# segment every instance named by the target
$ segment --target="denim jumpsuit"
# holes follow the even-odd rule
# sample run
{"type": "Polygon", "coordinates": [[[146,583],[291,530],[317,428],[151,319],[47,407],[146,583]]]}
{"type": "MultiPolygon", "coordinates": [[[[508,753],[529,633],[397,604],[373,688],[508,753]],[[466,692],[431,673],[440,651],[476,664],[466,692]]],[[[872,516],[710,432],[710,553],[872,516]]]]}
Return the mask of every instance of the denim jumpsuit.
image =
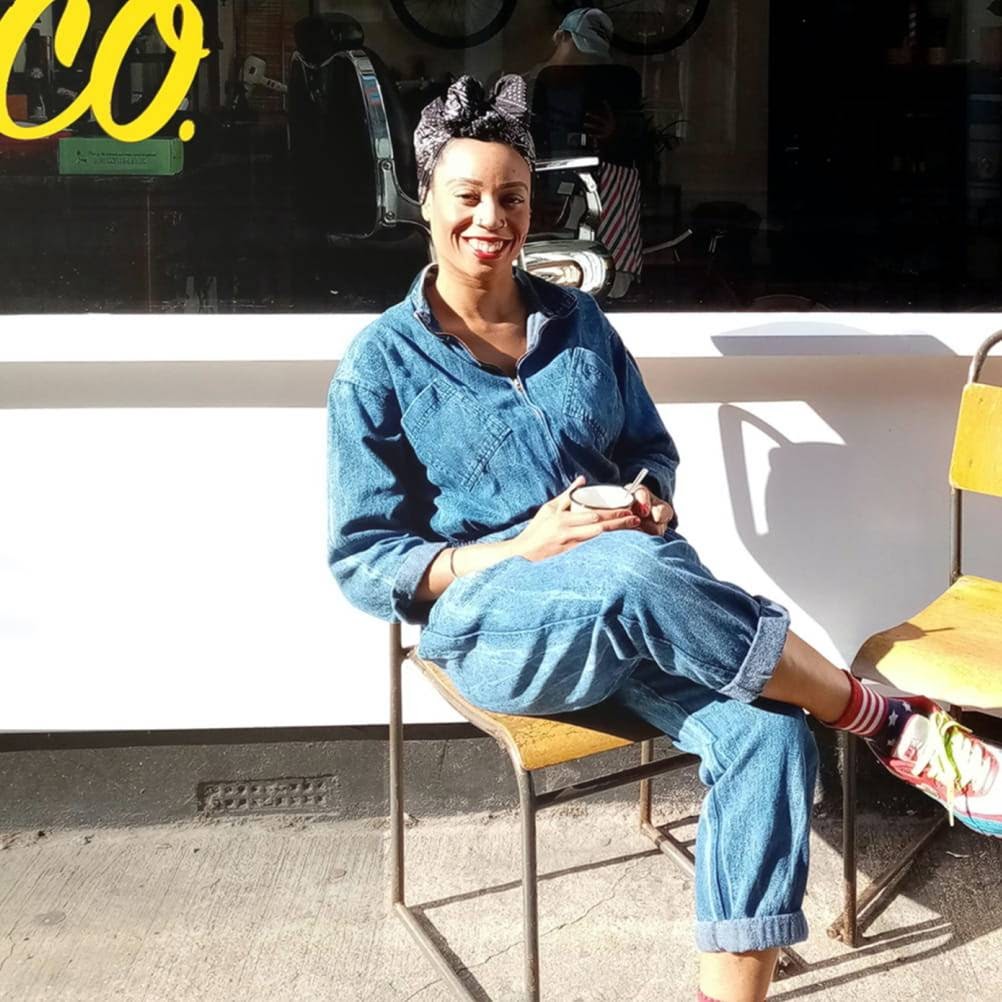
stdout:
{"type": "Polygon", "coordinates": [[[591,482],[627,482],[647,466],[651,490],[668,501],[673,495],[678,454],[625,346],[591,297],[514,271],[528,310],[526,351],[513,378],[475,358],[461,341],[439,329],[423,291],[431,265],[419,275],[407,298],[355,336],[336,372],[329,393],[329,564],[348,601],[376,617],[423,624],[419,652],[443,666],[468,701],[495,712],[550,715],[612,700],[627,707],[701,759],[700,778],[708,787],[696,840],[696,939],[699,950],[739,952],[791,944],[808,936],[802,905],[808,866],[808,840],[817,756],[802,710],[759,697],[783,649],[790,619],[784,607],[715,578],[674,525],[660,538],[631,529],[607,532],[542,562],[513,557],[453,582],[433,604],[414,597],[426,568],[442,548],[516,536],[542,503],[562,492],[578,473],[591,482]]]}

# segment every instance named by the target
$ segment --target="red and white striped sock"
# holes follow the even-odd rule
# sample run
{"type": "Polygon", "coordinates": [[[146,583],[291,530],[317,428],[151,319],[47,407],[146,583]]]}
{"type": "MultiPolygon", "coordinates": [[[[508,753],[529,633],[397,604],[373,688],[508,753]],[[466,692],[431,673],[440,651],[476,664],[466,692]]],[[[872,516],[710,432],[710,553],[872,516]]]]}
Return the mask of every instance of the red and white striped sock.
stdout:
{"type": "Polygon", "coordinates": [[[835,729],[848,731],[861,737],[869,738],[874,736],[884,729],[887,723],[891,708],[889,700],[872,689],[864,686],[854,676],[850,675],[851,693],[847,706],[839,718],[827,725],[835,729]]]}

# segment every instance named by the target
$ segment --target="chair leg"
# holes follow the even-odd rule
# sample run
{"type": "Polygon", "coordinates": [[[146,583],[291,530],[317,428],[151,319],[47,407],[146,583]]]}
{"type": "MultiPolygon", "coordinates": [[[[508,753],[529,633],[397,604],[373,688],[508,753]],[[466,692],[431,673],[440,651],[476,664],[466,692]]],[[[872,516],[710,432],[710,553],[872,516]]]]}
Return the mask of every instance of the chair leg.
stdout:
{"type": "Polygon", "coordinates": [[[845,731],[838,735],[842,752],[842,849],[843,871],[843,908],[841,914],[828,929],[829,937],[840,941],[856,949],[859,945],[857,892],[858,888],[858,866],[856,844],[856,792],[858,737],[845,731]]]}
{"type": "Polygon", "coordinates": [[[404,830],[403,785],[402,674],[402,664],[405,652],[401,642],[401,629],[399,623],[390,626],[389,660],[390,676],[389,764],[390,870],[390,908],[404,924],[424,954],[456,996],[465,1002],[475,1002],[475,998],[465,986],[457,971],[405,902],[404,897],[404,830]]]}
{"type": "MultiPolygon", "coordinates": [[[[646,831],[645,826],[651,826],[652,796],[652,789],[651,780],[641,780],[639,787],[639,817],[641,830],[646,831]]],[[[640,742],[641,765],[649,764],[653,759],[653,740],[651,739],[640,742]]]]}
{"type": "Polygon", "coordinates": [[[916,858],[932,840],[946,821],[945,812],[900,852],[894,862],[868,884],[862,894],[858,894],[858,857],[856,841],[857,815],[857,757],[861,739],[847,733],[843,737],[844,744],[843,801],[843,843],[844,905],[842,913],[829,928],[828,935],[855,949],[862,943],[860,932],[897,892],[897,887],[907,875],[916,858]]]}
{"type": "Polygon", "coordinates": [[[525,1002],[539,1002],[540,992],[538,913],[537,851],[536,828],[536,800],[534,782],[531,773],[519,767],[515,767],[519,794],[522,840],[522,863],[525,993],[525,1002]]]}
{"type": "Polygon", "coordinates": [[[404,903],[403,785],[402,756],[402,686],[401,673],[403,653],[401,641],[401,629],[399,624],[393,624],[390,629],[389,665],[390,669],[389,774],[390,839],[391,884],[390,889],[391,906],[396,906],[404,903]]]}
{"type": "Polygon", "coordinates": [[[842,913],[829,928],[827,935],[855,948],[860,946],[859,915],[859,905],[857,899],[859,869],[856,854],[856,775],[859,738],[845,729],[839,736],[839,741],[842,746],[842,913]]]}
{"type": "Polygon", "coordinates": [[[858,916],[857,905],[858,873],[856,841],[857,779],[857,759],[859,739],[848,731],[841,734],[843,747],[843,922],[840,939],[853,948],[859,947],[858,916]]]}

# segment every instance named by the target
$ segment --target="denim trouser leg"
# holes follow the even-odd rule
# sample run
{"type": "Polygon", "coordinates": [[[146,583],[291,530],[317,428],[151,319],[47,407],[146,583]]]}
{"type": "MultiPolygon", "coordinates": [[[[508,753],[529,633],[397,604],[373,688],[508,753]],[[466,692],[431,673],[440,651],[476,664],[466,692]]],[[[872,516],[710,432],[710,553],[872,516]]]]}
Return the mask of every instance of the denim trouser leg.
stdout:
{"type": "Polygon", "coordinates": [[[682,676],[741,702],[755,700],[773,672],[785,642],[789,619],[787,611],[764,597],[754,597],[734,585],[718,580],[703,566],[691,545],[675,532],[660,538],[633,531],[617,531],[600,535],[557,556],[536,563],[516,557],[453,583],[434,605],[420,644],[421,654],[442,663],[462,693],[475,704],[501,713],[548,714],[595,705],[615,691],[640,661],[652,661],[665,673],[682,676]]]}
{"type": "Polygon", "coordinates": [[[540,563],[514,558],[452,584],[434,606],[420,644],[421,654],[442,663],[466,699],[487,709],[518,714],[552,714],[592,705],[613,696],[701,758],[701,778],[709,788],[697,838],[697,942],[700,950],[737,952],[789,944],[807,937],[801,905],[807,875],[809,822],[817,755],[801,710],[758,698],[783,651],[789,620],[783,607],[715,578],[701,563],[694,549],[675,532],[661,539],[629,530],[605,534],[540,563]]]}
{"type": "Polygon", "coordinates": [[[806,939],[808,931],[802,908],[808,870],[810,821],[817,765],[816,746],[801,709],[764,699],[748,704],[723,697],[691,681],[666,675],[653,664],[640,665],[611,698],[672,737],[678,747],[701,757],[700,778],[709,789],[701,811],[696,844],[696,939],[699,950],[739,952],[789,945],[806,939]]]}

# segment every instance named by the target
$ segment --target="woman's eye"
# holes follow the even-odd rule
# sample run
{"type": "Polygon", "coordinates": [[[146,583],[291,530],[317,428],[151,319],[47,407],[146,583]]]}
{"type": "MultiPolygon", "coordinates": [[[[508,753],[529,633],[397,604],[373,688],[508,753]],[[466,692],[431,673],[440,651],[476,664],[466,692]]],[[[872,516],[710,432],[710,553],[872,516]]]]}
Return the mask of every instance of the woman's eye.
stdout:
{"type": "Polygon", "coordinates": [[[524,199],[519,196],[513,196],[506,199],[506,204],[511,205],[518,205],[523,203],[524,199]]]}
{"type": "Polygon", "coordinates": [[[473,193],[462,193],[458,196],[460,200],[467,204],[476,204],[479,200],[477,196],[473,193]]]}

